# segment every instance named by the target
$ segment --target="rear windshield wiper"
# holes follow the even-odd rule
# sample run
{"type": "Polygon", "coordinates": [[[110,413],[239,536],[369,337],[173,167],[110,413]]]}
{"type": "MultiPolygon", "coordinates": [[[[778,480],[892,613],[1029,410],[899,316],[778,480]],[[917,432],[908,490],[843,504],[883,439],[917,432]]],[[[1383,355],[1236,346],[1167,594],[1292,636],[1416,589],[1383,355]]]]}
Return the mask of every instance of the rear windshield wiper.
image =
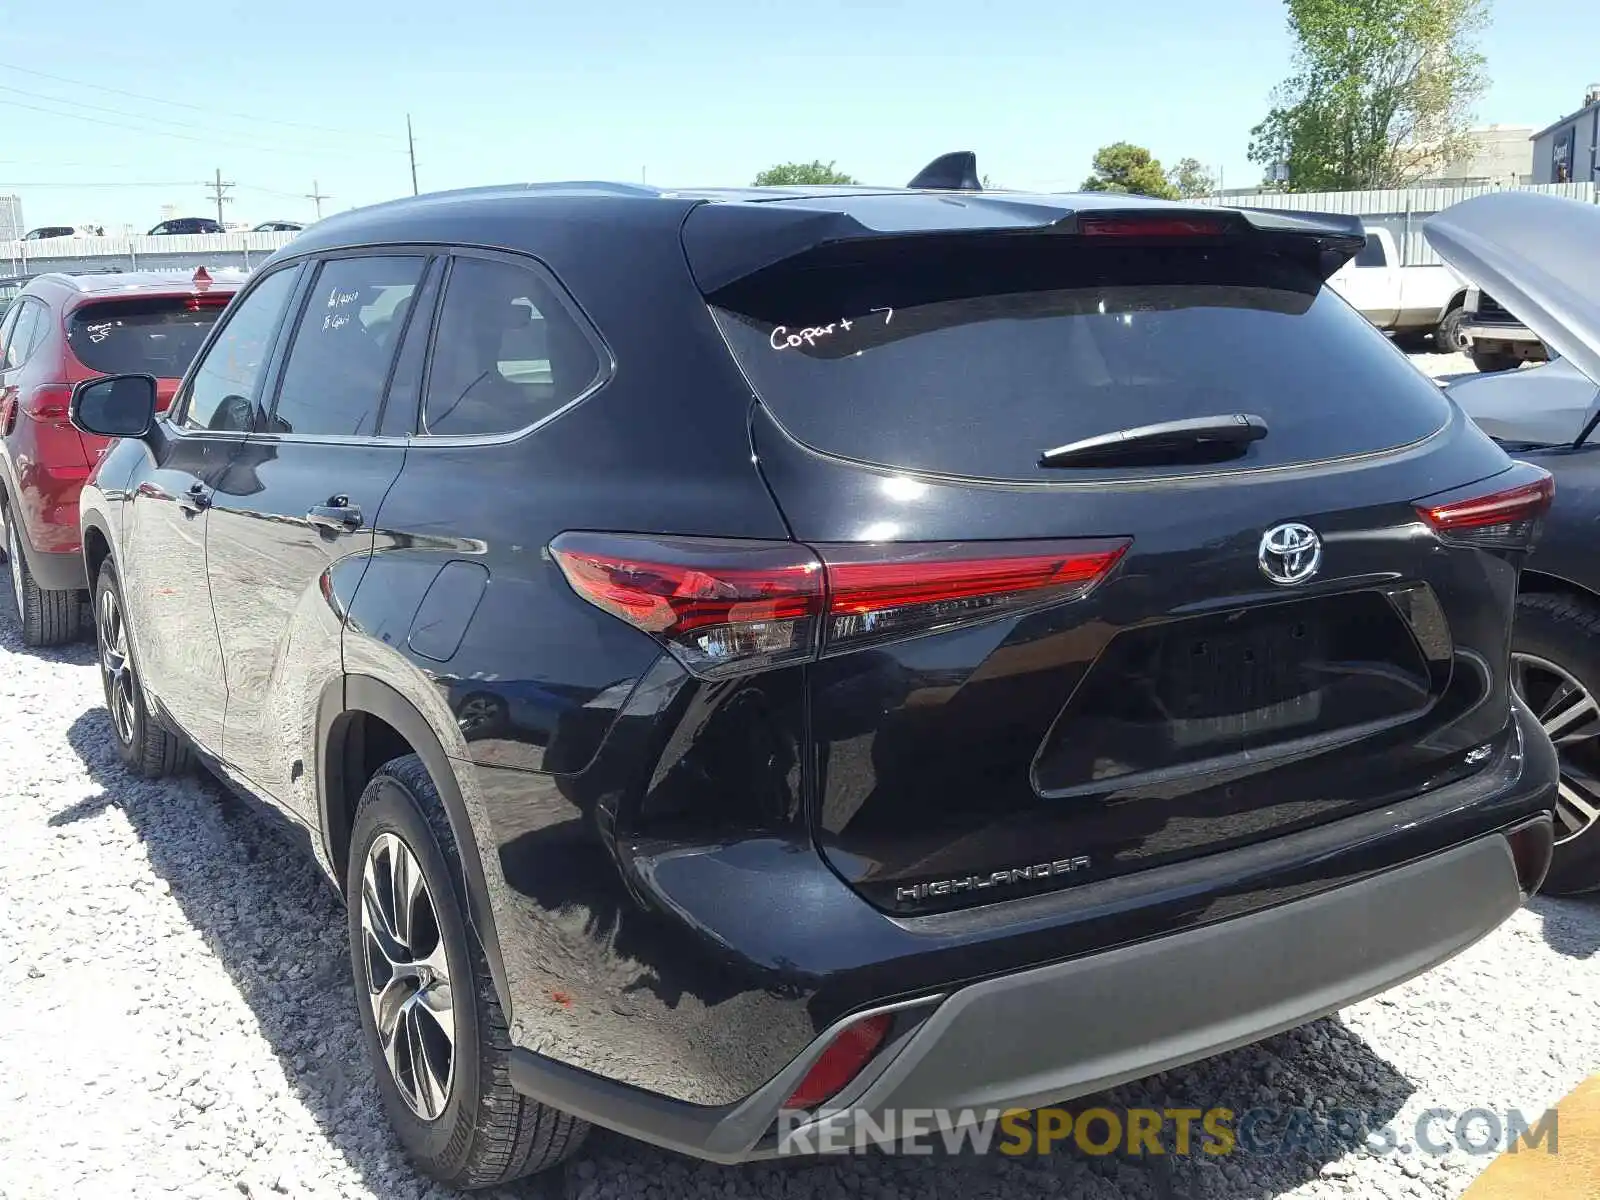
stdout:
{"type": "Polygon", "coordinates": [[[1251,414],[1225,414],[1183,419],[1135,427],[1087,438],[1043,451],[1038,461],[1041,467],[1066,467],[1220,461],[1241,455],[1250,444],[1267,436],[1269,429],[1262,417],[1251,414]]]}

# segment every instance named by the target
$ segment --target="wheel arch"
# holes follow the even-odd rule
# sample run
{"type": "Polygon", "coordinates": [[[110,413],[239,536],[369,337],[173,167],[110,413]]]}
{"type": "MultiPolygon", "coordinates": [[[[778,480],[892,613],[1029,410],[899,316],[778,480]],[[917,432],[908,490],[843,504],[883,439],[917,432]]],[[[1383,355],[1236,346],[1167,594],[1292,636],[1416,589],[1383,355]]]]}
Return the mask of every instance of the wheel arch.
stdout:
{"type": "Polygon", "coordinates": [[[482,947],[500,1003],[508,1015],[510,995],[484,873],[478,840],[450,760],[427,720],[415,706],[390,685],[366,675],[346,675],[330,682],[320,697],[318,709],[319,811],[322,847],[338,887],[343,891],[356,805],[368,781],[384,761],[414,752],[422,761],[439,793],[458,852],[469,924],[482,947]]]}
{"type": "Polygon", "coordinates": [[[82,512],[81,520],[81,533],[82,549],[88,585],[92,592],[101,567],[107,558],[113,558],[112,538],[104,517],[93,509],[82,512]]]}
{"type": "Polygon", "coordinates": [[[1582,598],[1600,602],[1600,593],[1591,588],[1578,583],[1567,577],[1543,571],[1524,568],[1520,575],[1518,592],[1530,594],[1567,594],[1582,598]]]}

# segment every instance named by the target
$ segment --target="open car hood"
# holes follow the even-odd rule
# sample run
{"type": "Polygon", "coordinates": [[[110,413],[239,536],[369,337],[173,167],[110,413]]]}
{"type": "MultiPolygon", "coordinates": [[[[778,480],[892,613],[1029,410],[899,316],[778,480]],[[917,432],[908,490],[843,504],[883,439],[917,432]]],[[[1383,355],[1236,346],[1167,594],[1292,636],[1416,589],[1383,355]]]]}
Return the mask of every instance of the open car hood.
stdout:
{"type": "Polygon", "coordinates": [[[1600,383],[1600,206],[1535,193],[1510,191],[1484,195],[1456,204],[1426,220],[1423,227],[1428,242],[1448,265],[1492,296],[1539,337],[1548,348],[1580,369],[1589,379],[1600,383]]]}

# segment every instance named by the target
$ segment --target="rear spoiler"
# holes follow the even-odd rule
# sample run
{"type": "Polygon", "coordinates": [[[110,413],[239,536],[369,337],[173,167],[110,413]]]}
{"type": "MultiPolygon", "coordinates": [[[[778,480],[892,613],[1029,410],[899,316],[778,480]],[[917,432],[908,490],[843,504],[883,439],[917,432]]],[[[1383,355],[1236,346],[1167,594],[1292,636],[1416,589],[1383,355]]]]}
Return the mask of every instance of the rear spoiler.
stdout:
{"type": "Polygon", "coordinates": [[[1030,195],[981,191],[959,197],[947,194],[926,196],[910,190],[752,203],[702,203],[689,214],[682,228],[684,250],[698,287],[706,295],[778,265],[823,266],[850,260],[856,250],[875,244],[900,243],[908,250],[933,240],[1038,237],[1116,236],[1172,244],[1224,241],[1236,247],[1301,259],[1326,280],[1365,245],[1365,228],[1359,216],[1179,204],[1108,195],[1030,195]]]}

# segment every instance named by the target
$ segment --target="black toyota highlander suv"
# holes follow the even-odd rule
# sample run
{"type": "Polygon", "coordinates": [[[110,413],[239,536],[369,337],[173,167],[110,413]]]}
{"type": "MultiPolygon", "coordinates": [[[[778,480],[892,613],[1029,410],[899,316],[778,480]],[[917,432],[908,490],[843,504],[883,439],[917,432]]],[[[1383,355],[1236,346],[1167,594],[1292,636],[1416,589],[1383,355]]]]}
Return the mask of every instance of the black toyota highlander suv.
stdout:
{"type": "Polygon", "coordinates": [[[154,777],[198,760],[293,823],[347,899],[355,990],[378,1082],[401,1141],[427,1172],[457,1186],[489,1185],[560,1161],[591,1122],[720,1162],[780,1153],[780,1129],[836,1127],[855,1110],[1037,1107],[1193,1060],[1314,1018],[1430,968],[1495,928],[1539,885],[1550,855],[1555,753],[1508,685],[1508,638],[1520,564],[1551,493],[1546,473],[1510,459],[1322,282],[1363,243],[1357,219],[1177,206],[1120,195],[1022,195],[914,188],[679,191],[577,183],[487,188],[406,199],[320,221],[268,262],[229,306],[165,414],[141,375],[80,384],[71,411],[81,430],[120,437],[83,493],[81,519],[110,719],[129,768],[154,777]]]}

